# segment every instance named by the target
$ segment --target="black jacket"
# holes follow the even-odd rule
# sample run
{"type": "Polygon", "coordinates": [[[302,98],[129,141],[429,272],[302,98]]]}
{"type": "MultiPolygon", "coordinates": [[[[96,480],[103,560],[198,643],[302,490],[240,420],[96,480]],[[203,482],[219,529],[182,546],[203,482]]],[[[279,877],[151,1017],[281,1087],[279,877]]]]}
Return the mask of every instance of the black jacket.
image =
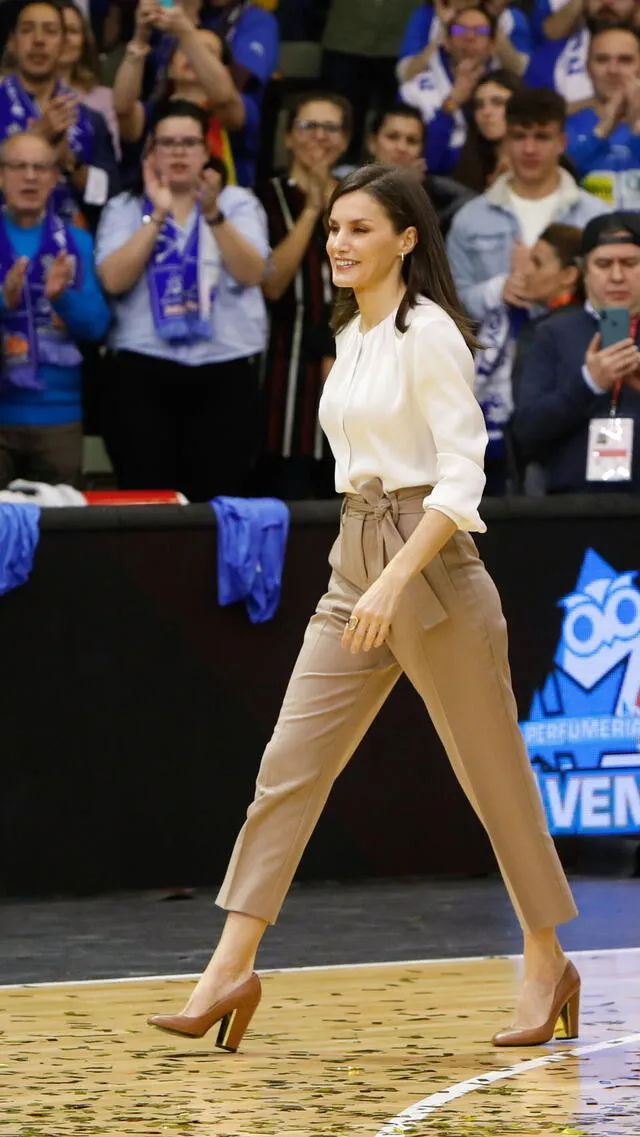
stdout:
{"type": "Polygon", "coordinates": [[[544,321],[538,329],[515,394],[515,409],[509,426],[524,460],[540,462],[545,469],[548,493],[617,492],[640,492],[640,393],[623,384],[617,412],[621,416],[635,419],[632,481],[611,483],[587,482],[585,478],[589,423],[594,417],[607,417],[611,403],[611,394],[595,395],[583,378],[582,371],[588,346],[598,329],[598,320],[582,308],[570,310],[552,320],[544,321]]]}

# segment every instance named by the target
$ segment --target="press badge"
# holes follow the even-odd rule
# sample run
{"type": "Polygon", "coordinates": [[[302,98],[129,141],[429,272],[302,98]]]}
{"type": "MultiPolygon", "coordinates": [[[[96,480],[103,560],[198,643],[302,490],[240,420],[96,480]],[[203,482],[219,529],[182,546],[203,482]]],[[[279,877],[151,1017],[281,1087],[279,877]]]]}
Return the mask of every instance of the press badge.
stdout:
{"type": "Polygon", "coordinates": [[[622,418],[613,415],[607,418],[591,419],[589,426],[586,479],[591,482],[602,482],[606,483],[627,481],[631,479],[632,463],[634,419],[622,418]]]}

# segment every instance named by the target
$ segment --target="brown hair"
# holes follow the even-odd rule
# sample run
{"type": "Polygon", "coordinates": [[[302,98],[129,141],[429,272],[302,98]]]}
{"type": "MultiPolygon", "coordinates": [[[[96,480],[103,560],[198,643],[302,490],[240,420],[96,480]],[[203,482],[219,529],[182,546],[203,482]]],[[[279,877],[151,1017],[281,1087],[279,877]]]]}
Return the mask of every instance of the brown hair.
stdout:
{"type": "MultiPolygon", "coordinates": [[[[416,247],[404,258],[402,269],[406,290],[396,316],[395,327],[403,334],[408,328],[407,314],[424,297],[438,304],[455,322],[470,349],[480,346],[474,335],[472,323],[465,314],[456,292],[436,214],[429,198],[415,174],[387,165],[376,165],[363,167],[346,176],[334,190],[327,209],[328,219],[336,201],[350,193],[361,191],[368,193],[386,212],[398,235],[411,226],[417,229],[416,247]]],[[[332,321],[332,329],[335,335],[346,326],[357,313],[359,307],[352,289],[340,289],[335,303],[332,321]]]]}
{"type": "Polygon", "coordinates": [[[72,68],[70,79],[72,85],[88,93],[99,85],[99,64],[96,44],[90,24],[80,10],[72,0],[58,0],[57,6],[61,13],[64,26],[64,11],[71,10],[77,15],[81,23],[83,40],[81,54],[77,62],[72,68]]]}
{"type": "Polygon", "coordinates": [[[315,90],[298,94],[287,104],[285,119],[285,129],[287,133],[291,131],[301,109],[312,102],[325,102],[334,106],[342,112],[342,129],[346,135],[352,134],[353,124],[353,111],[351,103],[344,97],[330,91],[315,90]]]}
{"type": "Polygon", "coordinates": [[[578,301],[584,301],[585,296],[581,252],[582,230],[576,226],[560,223],[552,223],[541,233],[539,238],[552,247],[560,263],[562,268],[575,267],[578,271],[578,276],[574,287],[573,294],[578,301]]]}
{"type": "Polygon", "coordinates": [[[491,141],[483,136],[476,122],[473,102],[483,86],[492,83],[504,88],[513,94],[524,89],[524,85],[521,79],[503,68],[487,74],[480,79],[473,93],[471,104],[473,108],[468,128],[467,136],[451,175],[455,180],[479,193],[483,193],[487,188],[495,172],[497,166],[501,141],[491,141]]]}
{"type": "Polygon", "coordinates": [[[548,88],[531,88],[525,87],[521,90],[514,92],[507,102],[505,115],[507,126],[519,126],[525,129],[549,125],[555,123],[564,128],[566,117],[566,104],[564,98],[558,93],[548,88]]]}

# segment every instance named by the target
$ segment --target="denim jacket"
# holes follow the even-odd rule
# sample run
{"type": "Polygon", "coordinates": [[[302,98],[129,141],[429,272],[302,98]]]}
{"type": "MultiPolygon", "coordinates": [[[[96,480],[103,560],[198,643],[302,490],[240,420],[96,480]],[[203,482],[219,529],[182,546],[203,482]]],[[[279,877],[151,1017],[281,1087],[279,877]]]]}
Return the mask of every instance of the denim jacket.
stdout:
{"type": "MultiPolygon", "coordinates": [[[[457,291],[466,309],[473,318],[483,320],[489,312],[501,306],[502,291],[510,269],[511,255],[514,242],[522,236],[518,219],[512,209],[508,189],[510,174],[506,173],[499,177],[490,189],[461,208],[454,218],[447,240],[447,251],[457,291]]],[[[557,213],[553,220],[583,228],[591,218],[611,211],[610,207],[594,196],[580,189],[569,173],[560,168],[560,193],[557,213]]]]}

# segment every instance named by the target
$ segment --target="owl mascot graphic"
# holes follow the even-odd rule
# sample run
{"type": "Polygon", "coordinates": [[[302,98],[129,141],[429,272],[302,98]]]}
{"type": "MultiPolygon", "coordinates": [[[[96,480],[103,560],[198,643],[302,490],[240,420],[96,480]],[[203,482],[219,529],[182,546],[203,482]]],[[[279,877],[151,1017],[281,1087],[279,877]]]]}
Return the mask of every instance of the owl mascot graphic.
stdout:
{"type": "MultiPolygon", "coordinates": [[[[566,720],[561,744],[529,748],[533,763],[545,770],[594,769],[606,766],[631,765],[629,739],[640,737],[640,591],[635,582],[636,571],[617,572],[592,549],[587,549],[575,590],[560,601],[564,614],[560,640],[554,660],[555,668],[548,676],[543,688],[534,694],[529,717],[531,723],[566,720]],[[598,715],[609,722],[607,742],[598,737],[598,715]],[[589,731],[575,725],[575,744],[572,744],[572,726],[586,721],[596,725],[589,731]],[[610,736],[612,715],[619,738],[619,746],[610,736]]],[[[640,751],[635,764],[640,768],[640,751]]]]}

